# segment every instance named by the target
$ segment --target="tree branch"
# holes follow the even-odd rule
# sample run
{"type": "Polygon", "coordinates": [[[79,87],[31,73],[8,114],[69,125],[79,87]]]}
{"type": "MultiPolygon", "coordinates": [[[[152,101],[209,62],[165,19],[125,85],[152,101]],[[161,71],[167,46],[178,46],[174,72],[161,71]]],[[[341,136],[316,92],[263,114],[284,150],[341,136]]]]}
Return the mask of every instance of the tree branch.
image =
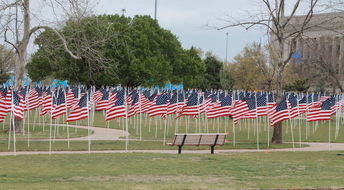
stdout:
{"type": "Polygon", "coordinates": [[[66,41],[62,34],[55,29],[51,27],[47,26],[35,26],[37,27],[33,27],[30,31],[30,35],[29,33],[30,36],[38,30],[42,29],[49,30],[53,31],[59,38],[62,41],[64,49],[71,57],[75,59],[79,60],[82,58],[78,55],[74,55],[74,53],[69,49],[66,41]]]}
{"type": "Polygon", "coordinates": [[[18,49],[17,45],[11,42],[7,39],[7,33],[8,29],[6,29],[4,35],[4,41],[9,44],[15,49],[17,53],[19,52],[18,49]]]}

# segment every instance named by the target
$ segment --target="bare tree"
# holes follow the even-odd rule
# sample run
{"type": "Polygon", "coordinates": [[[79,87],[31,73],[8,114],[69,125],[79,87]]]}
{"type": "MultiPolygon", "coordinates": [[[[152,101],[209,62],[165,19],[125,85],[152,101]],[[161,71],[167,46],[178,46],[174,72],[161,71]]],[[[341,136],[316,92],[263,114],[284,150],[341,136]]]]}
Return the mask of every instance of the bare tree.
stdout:
{"type": "MultiPolygon", "coordinates": [[[[296,48],[296,41],[303,33],[303,32],[312,28],[310,22],[313,16],[315,9],[318,4],[318,0],[311,0],[307,1],[303,0],[296,0],[287,6],[292,8],[288,11],[289,15],[285,16],[285,8],[286,4],[285,0],[260,0],[264,10],[260,15],[256,16],[250,15],[249,19],[242,21],[232,17],[226,20],[229,24],[218,29],[221,30],[232,27],[243,26],[246,30],[258,25],[266,28],[271,37],[270,41],[272,54],[274,54],[276,58],[272,63],[275,68],[276,74],[276,101],[279,102],[282,100],[284,71],[287,64],[289,63],[296,48]],[[301,19],[297,17],[297,27],[295,23],[291,24],[292,21],[295,20],[299,12],[305,15],[301,19]]],[[[282,123],[279,123],[274,126],[274,130],[272,138],[272,143],[278,144],[282,143],[282,123]]]]}
{"type": "MultiPolygon", "coordinates": [[[[16,56],[15,73],[15,84],[14,89],[17,90],[22,87],[25,73],[25,66],[27,59],[28,46],[30,42],[30,40],[36,32],[43,30],[51,30],[57,35],[65,51],[74,59],[81,59],[81,56],[78,51],[73,52],[68,46],[68,44],[64,37],[55,26],[47,24],[39,24],[32,26],[33,21],[40,22],[36,20],[44,20],[43,15],[39,18],[38,14],[31,12],[30,0],[1,0],[0,5],[0,33],[5,42],[11,46],[15,51],[16,56]]],[[[56,18],[58,14],[64,15],[68,19],[78,20],[87,15],[89,6],[88,0],[51,0],[42,2],[45,6],[49,5],[56,18]]],[[[15,119],[15,130],[22,131],[22,121],[15,119]]]]}
{"type": "Polygon", "coordinates": [[[0,45],[0,83],[2,83],[6,82],[6,81],[11,74],[13,74],[14,70],[15,62],[15,58],[14,51],[11,49],[9,49],[2,45],[0,45]]]}

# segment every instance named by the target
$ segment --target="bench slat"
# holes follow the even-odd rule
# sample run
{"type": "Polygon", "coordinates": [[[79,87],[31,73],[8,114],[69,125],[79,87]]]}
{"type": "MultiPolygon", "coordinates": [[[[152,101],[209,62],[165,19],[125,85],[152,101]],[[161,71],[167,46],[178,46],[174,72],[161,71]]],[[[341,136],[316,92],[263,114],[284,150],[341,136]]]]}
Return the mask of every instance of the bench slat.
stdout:
{"type": "Polygon", "coordinates": [[[175,134],[174,140],[172,144],[169,145],[174,146],[197,146],[204,145],[208,146],[219,145],[224,145],[227,134],[221,133],[209,133],[207,134],[175,134]],[[216,137],[218,138],[215,144],[216,137]],[[184,138],[184,136],[185,137],[185,141],[184,138]],[[184,139],[184,143],[183,142],[184,139]]]}
{"type": "Polygon", "coordinates": [[[199,140],[200,142],[201,135],[187,135],[185,140],[184,145],[198,146],[199,144],[199,140]]]}

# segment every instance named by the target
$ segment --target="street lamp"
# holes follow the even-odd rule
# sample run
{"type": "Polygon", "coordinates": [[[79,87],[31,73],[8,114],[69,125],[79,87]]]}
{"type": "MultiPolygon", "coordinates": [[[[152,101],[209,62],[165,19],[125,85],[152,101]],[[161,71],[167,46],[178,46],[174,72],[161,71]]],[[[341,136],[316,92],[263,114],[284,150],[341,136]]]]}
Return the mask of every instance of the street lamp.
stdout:
{"type": "Polygon", "coordinates": [[[226,48],[225,61],[226,65],[227,63],[228,59],[227,61],[228,55],[228,32],[226,32],[226,48]]]}
{"type": "Polygon", "coordinates": [[[155,0],[155,10],[154,19],[157,20],[157,0],[155,0]]]}

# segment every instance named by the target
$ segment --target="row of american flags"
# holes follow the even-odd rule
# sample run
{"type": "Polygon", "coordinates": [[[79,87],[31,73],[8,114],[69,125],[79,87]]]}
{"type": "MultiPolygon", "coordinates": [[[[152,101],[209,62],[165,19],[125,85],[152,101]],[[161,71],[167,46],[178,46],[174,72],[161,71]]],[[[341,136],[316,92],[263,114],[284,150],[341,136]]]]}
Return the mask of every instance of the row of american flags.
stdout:
{"type": "Polygon", "coordinates": [[[323,120],[330,120],[331,116],[344,105],[341,95],[333,95],[327,96],[317,93],[308,94],[296,93],[286,93],[280,102],[276,103],[275,95],[271,92],[249,92],[237,91],[233,92],[219,91],[179,90],[135,89],[125,89],[120,87],[112,88],[104,88],[96,89],[93,87],[87,89],[82,87],[66,87],[61,86],[54,88],[49,86],[39,87],[33,87],[27,86],[17,91],[10,88],[12,87],[4,87],[0,88],[0,122],[4,121],[8,113],[12,113],[15,118],[23,119],[26,112],[36,109],[40,110],[40,116],[50,115],[51,119],[56,119],[67,113],[67,122],[71,122],[87,118],[90,114],[90,110],[105,112],[105,120],[109,121],[116,118],[129,118],[139,114],[146,114],[151,117],[159,116],[165,118],[170,115],[177,119],[183,116],[191,116],[196,118],[202,115],[209,119],[231,116],[235,124],[244,119],[255,119],[266,115],[270,120],[272,126],[282,121],[299,117],[305,118],[309,122],[323,120]]]}

